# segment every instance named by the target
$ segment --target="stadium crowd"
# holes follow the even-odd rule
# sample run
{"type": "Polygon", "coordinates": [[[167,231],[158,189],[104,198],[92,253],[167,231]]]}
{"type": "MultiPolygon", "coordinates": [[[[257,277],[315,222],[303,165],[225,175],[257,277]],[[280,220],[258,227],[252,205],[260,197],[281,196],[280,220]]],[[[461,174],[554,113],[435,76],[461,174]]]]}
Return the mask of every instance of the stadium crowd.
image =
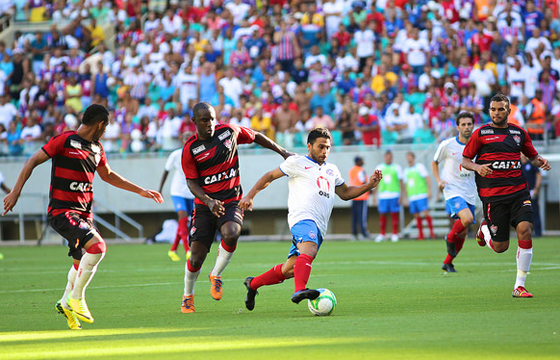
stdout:
{"type": "Polygon", "coordinates": [[[496,91],[509,95],[513,106],[510,120],[526,128],[534,140],[560,137],[560,8],[557,0],[431,0],[315,0],[197,0],[192,1],[138,0],[7,0],[1,2],[0,13],[17,21],[50,22],[50,32],[16,33],[13,43],[0,42],[0,155],[30,155],[53,136],[78,125],[82,110],[92,103],[106,105],[113,115],[102,142],[107,152],[169,151],[177,148],[184,133],[195,131],[190,120],[192,105],[205,100],[215,107],[219,121],[244,125],[263,133],[287,148],[304,146],[306,132],[320,125],[332,130],[336,140],[345,144],[379,145],[398,143],[430,143],[450,137],[455,131],[454,115],[463,110],[474,112],[477,125],[490,121],[483,111],[496,91]],[[104,29],[114,26],[116,38],[107,38],[104,29]]]}

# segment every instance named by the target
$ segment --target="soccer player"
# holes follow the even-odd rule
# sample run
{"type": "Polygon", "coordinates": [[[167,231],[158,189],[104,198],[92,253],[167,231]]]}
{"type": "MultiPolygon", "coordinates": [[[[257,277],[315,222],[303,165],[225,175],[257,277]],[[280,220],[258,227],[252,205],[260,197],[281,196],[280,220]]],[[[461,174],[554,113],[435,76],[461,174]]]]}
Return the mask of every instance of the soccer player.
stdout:
{"type": "MultiPolygon", "coordinates": [[[[181,258],[177,255],[178,242],[182,241],[184,247],[187,261],[190,256],[190,252],[188,235],[189,229],[189,223],[194,207],[194,196],[188,187],[182,166],[182,147],[172,152],[167,159],[164,172],[161,179],[159,190],[160,194],[170,171],[174,171],[170,191],[172,201],[178,216],[178,226],[175,238],[171,248],[168,252],[168,255],[172,261],[180,261],[181,258]]],[[[183,146],[187,139],[183,138],[183,146]]]]}
{"type": "MultiPolygon", "coordinates": [[[[367,229],[367,224],[368,206],[367,201],[371,193],[367,192],[352,200],[351,209],[351,230],[354,239],[359,239],[359,236],[364,239],[368,239],[370,235],[367,229]]],[[[363,159],[357,155],[354,160],[355,165],[350,169],[348,174],[349,178],[349,182],[351,186],[360,186],[364,184],[368,181],[367,174],[363,167],[364,163],[363,159]]]]}
{"type": "Polygon", "coordinates": [[[94,226],[92,210],[93,190],[92,184],[96,170],[104,181],[116,187],[136,193],[143,197],[152,199],[159,204],[164,200],[159,192],[145,189],[129,181],[111,169],[108,163],[102,146],[99,140],[103,134],[109,121],[109,113],[104,106],[95,104],[88,107],[83,114],[82,123],[76,131],[68,131],[54,137],[26,161],[11,192],[4,197],[4,215],[15,207],[24,185],[31,175],[34,168],[52,158],[52,170],[48,212],[50,226],[68,241],[69,251],[68,255],[73,258],[73,265],[68,273],[68,280],[64,294],[56,304],[57,311],[65,316],[70,329],[81,329],[80,320],[89,323],[95,322],[85,301],[85,291],[105,254],[106,244],[94,226]]]}
{"type": "Polygon", "coordinates": [[[188,185],[195,197],[195,207],[190,234],[191,256],[185,267],[185,282],[183,299],[181,309],[183,313],[195,313],[194,300],[194,290],[196,281],[213,241],[216,230],[220,231],[222,237],[215,265],[209,275],[211,286],[211,296],[216,300],[222,299],[222,284],[221,275],[234,253],[241,230],[243,218],[243,211],[238,205],[242,195],[239,174],[238,144],[254,143],[279,153],[284,159],[293,154],[263,135],[248,128],[231,124],[216,125],[216,110],[207,102],[199,102],[193,108],[192,120],[196,128],[196,133],[188,139],[183,149],[182,164],[188,185]]]}
{"type": "Polygon", "coordinates": [[[472,133],[474,125],[474,115],[468,112],[462,112],[457,116],[456,121],[457,136],[443,141],[436,151],[432,165],[432,170],[438,184],[438,188],[443,191],[444,198],[446,202],[446,209],[452,219],[456,219],[446,238],[447,255],[442,266],[443,271],[451,273],[457,272],[452,262],[461,250],[468,232],[468,228],[474,221],[476,197],[476,186],[473,172],[463,169],[461,165],[463,150],[472,133]],[[441,174],[439,167],[442,163],[441,174]]]}
{"type": "Polygon", "coordinates": [[[406,155],[406,159],[408,166],[404,172],[404,181],[406,185],[406,189],[409,202],[409,206],[410,212],[416,220],[418,231],[418,240],[424,240],[422,221],[423,216],[426,220],[430,234],[430,238],[435,238],[433,227],[432,218],[430,215],[428,201],[431,196],[431,181],[426,167],[421,163],[416,163],[414,153],[410,151],[406,155]]]}
{"type": "Polygon", "coordinates": [[[504,94],[498,94],[491,98],[489,113],[492,122],[476,130],[464,149],[462,164],[463,168],[475,171],[478,194],[483,204],[484,221],[482,221],[476,236],[479,246],[487,245],[499,254],[506,251],[509,246],[510,225],[515,228],[518,240],[517,259],[517,275],[512,294],[513,298],[529,298],[534,296],[525,289],[525,282],[532,260],[532,241],[533,213],[530,192],[527,182],[522,173],[520,154],[523,153],[533,165],[547,171],[551,169],[549,162],[536,151],[528,134],[523,128],[508,123],[507,119],[510,112],[510,101],[504,94]],[[476,157],[476,161],[471,160],[476,157]]]}
{"type": "Polygon", "coordinates": [[[247,277],[244,283],[247,289],[245,303],[247,310],[254,310],[255,296],[259,287],[266,285],[274,285],[293,277],[295,285],[295,291],[291,298],[291,302],[298,303],[304,299],[316,299],[319,295],[319,291],[314,289],[308,289],[307,284],[311,270],[311,264],[316,256],[326,233],[329,218],[333,208],[335,194],[344,200],[349,200],[357,197],[377,186],[382,177],[381,171],[377,170],[371,175],[366,183],[360,186],[349,186],[345,183],[337,166],[326,161],[331,149],[332,139],[331,133],[326,128],[316,128],[309,133],[307,141],[308,154],[304,156],[297,155],[288,158],[277,168],[268,172],[261,177],[246,196],[239,202],[242,209],[252,210],[253,200],[257,193],[264,189],[273,181],[284,176],[289,176],[288,221],[293,238],[287,261],[256,277],[247,277]]]}
{"type": "Polygon", "coordinates": [[[401,207],[401,193],[403,189],[403,174],[401,166],[393,163],[393,155],[391,151],[387,150],[384,155],[384,162],[375,167],[383,172],[383,179],[378,188],[374,191],[378,191],[378,210],[380,214],[380,234],[376,237],[375,242],[385,241],[387,221],[387,214],[391,213],[392,229],[391,241],[396,243],[399,239],[398,233],[399,229],[399,215],[401,207]]]}

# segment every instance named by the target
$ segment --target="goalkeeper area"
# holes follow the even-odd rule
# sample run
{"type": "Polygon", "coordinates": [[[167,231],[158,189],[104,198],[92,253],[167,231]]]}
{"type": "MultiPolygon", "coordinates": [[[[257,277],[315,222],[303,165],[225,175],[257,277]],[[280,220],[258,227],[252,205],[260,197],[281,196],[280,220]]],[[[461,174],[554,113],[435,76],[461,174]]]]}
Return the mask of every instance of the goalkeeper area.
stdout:
{"type": "Polygon", "coordinates": [[[221,301],[212,300],[207,275],[214,263],[217,246],[213,246],[195,289],[196,314],[182,314],[180,310],[183,288],[184,262],[171,262],[167,256],[168,244],[109,244],[107,254],[86,293],[88,305],[95,319],[95,324],[84,324],[81,331],[69,330],[63,316],[57,314],[54,304],[62,295],[71,261],[66,255],[68,248],[61,246],[9,246],[0,248],[4,258],[0,262],[0,359],[296,359],[305,358],[328,359],[509,359],[522,357],[529,359],[558,359],[560,349],[560,237],[534,240],[534,257],[526,288],[536,296],[531,299],[515,299],[511,296],[516,274],[516,241],[512,239],[510,250],[502,254],[495,254],[488,248],[480,248],[471,236],[455,263],[458,274],[446,274],[441,271],[441,262],[445,255],[445,244],[442,240],[389,243],[326,241],[313,264],[309,286],[329,288],[336,295],[338,302],[335,312],[329,317],[315,317],[308,311],[306,302],[296,305],[289,301],[294,289],[293,280],[259,289],[254,311],[248,312],[244,307],[245,288],[242,281],[248,276],[256,276],[285,260],[290,242],[241,242],[231,262],[223,274],[223,297],[221,301]]]}

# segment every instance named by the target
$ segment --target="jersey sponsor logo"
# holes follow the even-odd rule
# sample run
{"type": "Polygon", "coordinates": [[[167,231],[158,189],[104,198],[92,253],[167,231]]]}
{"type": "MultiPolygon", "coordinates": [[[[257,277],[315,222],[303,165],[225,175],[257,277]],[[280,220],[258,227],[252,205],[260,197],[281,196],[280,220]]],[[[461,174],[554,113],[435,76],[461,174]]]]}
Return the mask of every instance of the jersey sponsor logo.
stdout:
{"type": "Polygon", "coordinates": [[[496,161],[492,163],[492,169],[501,170],[517,170],[521,169],[522,166],[521,161],[517,160],[513,160],[515,161],[496,161]]]}
{"type": "Polygon", "coordinates": [[[510,134],[515,134],[520,135],[521,133],[520,131],[511,129],[509,130],[510,134]]]}
{"type": "Polygon", "coordinates": [[[493,235],[495,236],[496,235],[498,231],[498,227],[495,225],[491,225],[490,228],[489,228],[492,234],[493,235]]]}
{"type": "Polygon", "coordinates": [[[79,141],[75,140],[70,140],[70,146],[77,149],[82,149],[82,145],[79,141]]]}
{"type": "Polygon", "coordinates": [[[197,147],[192,150],[193,155],[196,155],[205,150],[206,150],[206,148],[204,144],[202,145],[201,145],[197,147]]]}
{"type": "Polygon", "coordinates": [[[231,136],[231,132],[230,130],[226,130],[225,132],[219,135],[218,134],[218,138],[221,142],[222,141],[227,138],[231,136]]]}
{"type": "Polygon", "coordinates": [[[483,135],[494,134],[494,130],[492,129],[485,129],[480,131],[481,135],[483,135]]]}
{"type": "Polygon", "coordinates": [[[211,149],[210,150],[195,157],[196,162],[202,162],[207,160],[213,158],[216,152],[216,148],[215,147],[211,149]]]}
{"type": "Polygon", "coordinates": [[[481,138],[481,140],[485,143],[500,142],[504,141],[507,135],[497,135],[493,136],[486,136],[481,138]]]}
{"type": "Polygon", "coordinates": [[[525,200],[522,205],[523,206],[531,206],[531,200],[525,200]]]}
{"type": "Polygon", "coordinates": [[[323,196],[327,198],[330,198],[330,185],[329,181],[325,178],[321,176],[320,175],[317,179],[317,185],[320,190],[319,193],[320,196],[323,196]]]}
{"type": "Polygon", "coordinates": [[[102,151],[101,150],[100,146],[96,144],[92,144],[91,146],[91,150],[94,154],[98,154],[102,151]]]}
{"type": "Polygon", "coordinates": [[[205,177],[204,179],[204,183],[205,185],[209,185],[223,180],[227,180],[237,176],[237,171],[235,168],[231,168],[231,169],[224,171],[220,173],[205,177]]]}
{"type": "Polygon", "coordinates": [[[72,191],[89,192],[91,192],[93,188],[93,186],[91,183],[73,182],[69,184],[69,186],[72,191]]]}

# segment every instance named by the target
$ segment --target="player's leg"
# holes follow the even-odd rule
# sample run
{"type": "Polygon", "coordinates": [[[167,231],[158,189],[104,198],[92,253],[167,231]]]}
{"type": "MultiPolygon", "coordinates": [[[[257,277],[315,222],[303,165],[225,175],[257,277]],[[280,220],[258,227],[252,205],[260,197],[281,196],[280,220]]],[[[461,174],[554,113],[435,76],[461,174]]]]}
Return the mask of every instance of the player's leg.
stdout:
{"type": "Polygon", "coordinates": [[[298,255],[290,255],[288,259],[284,264],[278,264],[261,275],[254,277],[247,277],[244,282],[244,284],[247,290],[245,301],[246,308],[250,311],[254,309],[255,303],[255,296],[258,294],[257,289],[263,286],[273,285],[281,283],[285,280],[293,277],[293,268],[298,255]]]}
{"type": "Polygon", "coordinates": [[[359,216],[359,206],[358,201],[354,200],[351,203],[351,231],[353,238],[357,240],[358,238],[358,224],[359,224],[358,220],[359,216]]]}
{"type": "Polygon", "coordinates": [[[387,215],[389,212],[389,204],[387,199],[379,199],[378,204],[379,218],[380,234],[376,237],[375,241],[380,242],[385,240],[386,232],[387,219],[387,215]]]}
{"type": "Polygon", "coordinates": [[[480,235],[479,232],[483,235],[483,239],[488,246],[497,253],[505,252],[509,247],[510,220],[511,206],[509,203],[501,204],[497,204],[483,203],[484,219],[484,225],[481,225],[477,234],[477,239],[480,235]]]}
{"type": "Polygon", "coordinates": [[[446,244],[447,254],[442,266],[442,270],[449,272],[456,272],[453,264],[453,260],[458,254],[462,248],[468,231],[468,227],[474,222],[474,205],[469,204],[460,197],[455,197],[448,200],[446,205],[450,214],[456,219],[450,231],[446,237],[446,244]]]}
{"type": "Polygon", "coordinates": [[[400,211],[401,209],[400,204],[400,200],[397,198],[393,199],[390,199],[390,208],[392,225],[392,229],[391,242],[395,242],[399,241],[399,237],[398,235],[399,231],[400,211]]]}
{"type": "Polygon", "coordinates": [[[512,223],[516,229],[518,241],[517,258],[517,272],[516,281],[514,286],[513,297],[532,297],[534,296],[525,289],[525,281],[531,265],[533,254],[532,244],[533,218],[533,213],[530,208],[531,208],[526,201],[521,200],[517,200],[511,217],[515,219],[512,223]]]}
{"type": "Polygon", "coordinates": [[[185,250],[185,254],[187,254],[189,250],[190,252],[189,241],[189,217],[187,212],[185,211],[179,211],[178,214],[178,223],[179,221],[178,231],[180,239],[183,243],[184,248],[185,250]]]}
{"type": "Polygon", "coordinates": [[[178,216],[178,225],[175,238],[172,244],[171,248],[168,252],[168,256],[170,257],[172,261],[181,261],[180,257],[176,253],[179,243],[181,240],[181,218],[185,213],[185,202],[183,197],[177,196],[171,196],[175,211],[178,216]]]}
{"type": "Polygon", "coordinates": [[[291,298],[292,302],[297,303],[306,298],[311,299],[316,298],[320,293],[316,290],[306,288],[309,279],[312,267],[312,263],[322,242],[322,236],[315,222],[311,220],[303,220],[294,225],[291,229],[293,237],[293,243],[296,247],[298,251],[291,255],[298,255],[294,263],[293,270],[295,291],[291,298]]]}
{"type": "Polygon", "coordinates": [[[63,315],[67,320],[68,325],[70,329],[77,330],[81,329],[81,325],[78,319],[72,310],[68,305],[66,300],[73,289],[80,261],[75,259],[68,273],[67,278],[67,284],[64,293],[62,297],[55,305],[57,312],[63,315]]]}
{"type": "Polygon", "coordinates": [[[411,214],[415,220],[417,226],[418,232],[418,240],[422,240],[424,239],[422,226],[422,219],[419,212],[418,207],[418,201],[420,200],[413,200],[409,202],[409,210],[411,214]]]}
{"type": "Polygon", "coordinates": [[[367,228],[368,209],[368,205],[366,200],[362,200],[360,202],[359,200],[360,208],[360,214],[359,221],[360,229],[361,233],[365,239],[371,238],[369,232],[367,228]]]}
{"type": "Polygon", "coordinates": [[[419,210],[421,214],[421,216],[425,218],[427,223],[430,234],[430,238],[435,239],[435,235],[433,231],[433,223],[432,218],[429,211],[429,207],[428,198],[424,198],[419,200],[419,210]]]}

